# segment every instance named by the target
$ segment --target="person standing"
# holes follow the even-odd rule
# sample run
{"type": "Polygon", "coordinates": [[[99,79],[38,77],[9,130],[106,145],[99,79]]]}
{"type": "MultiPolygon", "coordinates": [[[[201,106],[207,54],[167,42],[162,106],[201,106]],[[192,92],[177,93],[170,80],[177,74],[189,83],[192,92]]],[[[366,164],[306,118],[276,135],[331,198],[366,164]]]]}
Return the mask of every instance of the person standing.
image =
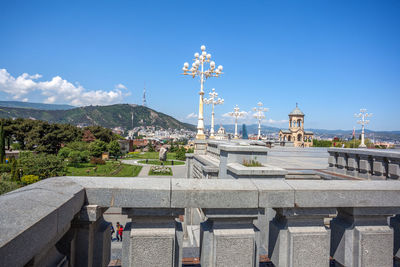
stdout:
{"type": "Polygon", "coordinates": [[[123,227],[121,224],[119,228],[119,233],[120,241],[122,242],[123,228],[123,227]]]}
{"type": "MultiPolygon", "coordinates": [[[[116,227],[116,235],[117,241],[120,241],[119,231],[120,232],[119,230],[121,226],[120,226],[119,222],[117,222],[116,227]]],[[[122,241],[122,238],[121,239],[122,241]]]]}
{"type": "Polygon", "coordinates": [[[111,224],[111,229],[110,227],[111,231],[111,241],[113,241],[113,235],[115,231],[112,223],[111,224]]]}

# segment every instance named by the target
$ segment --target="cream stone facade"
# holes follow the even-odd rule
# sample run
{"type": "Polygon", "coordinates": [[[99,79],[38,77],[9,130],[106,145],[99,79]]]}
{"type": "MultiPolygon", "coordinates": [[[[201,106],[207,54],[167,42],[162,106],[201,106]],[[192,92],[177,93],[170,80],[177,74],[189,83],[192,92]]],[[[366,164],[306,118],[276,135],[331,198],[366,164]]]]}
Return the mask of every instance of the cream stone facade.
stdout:
{"type": "Polygon", "coordinates": [[[304,113],[300,110],[296,103],[296,107],[289,115],[289,130],[280,130],[279,135],[279,141],[289,142],[293,142],[295,147],[311,147],[312,145],[314,134],[311,132],[304,131],[304,117],[305,117],[304,113]]]}

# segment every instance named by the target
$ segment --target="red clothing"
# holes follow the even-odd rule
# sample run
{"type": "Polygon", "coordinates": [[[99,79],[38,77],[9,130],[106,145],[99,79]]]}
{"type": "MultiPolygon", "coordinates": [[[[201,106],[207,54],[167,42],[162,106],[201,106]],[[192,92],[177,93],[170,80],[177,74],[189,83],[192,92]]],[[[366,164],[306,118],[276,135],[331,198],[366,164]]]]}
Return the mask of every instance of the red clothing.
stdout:
{"type": "Polygon", "coordinates": [[[121,225],[118,230],[119,235],[122,236],[123,231],[123,227],[121,225]]]}

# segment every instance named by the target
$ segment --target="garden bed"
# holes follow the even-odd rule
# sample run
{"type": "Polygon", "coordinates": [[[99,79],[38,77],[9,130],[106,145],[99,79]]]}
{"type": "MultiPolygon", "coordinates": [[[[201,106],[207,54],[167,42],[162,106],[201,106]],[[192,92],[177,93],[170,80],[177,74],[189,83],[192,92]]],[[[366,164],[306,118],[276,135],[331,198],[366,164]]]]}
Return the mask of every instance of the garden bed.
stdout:
{"type": "Polygon", "coordinates": [[[149,171],[148,175],[163,176],[171,176],[173,175],[172,170],[170,167],[160,166],[152,166],[149,171]]]}
{"type": "MultiPolygon", "coordinates": [[[[160,160],[140,160],[142,161],[138,161],[138,163],[144,164],[155,165],[162,165],[160,160]]],[[[186,163],[182,161],[172,160],[168,160],[162,163],[165,165],[183,165],[186,163]]]]}

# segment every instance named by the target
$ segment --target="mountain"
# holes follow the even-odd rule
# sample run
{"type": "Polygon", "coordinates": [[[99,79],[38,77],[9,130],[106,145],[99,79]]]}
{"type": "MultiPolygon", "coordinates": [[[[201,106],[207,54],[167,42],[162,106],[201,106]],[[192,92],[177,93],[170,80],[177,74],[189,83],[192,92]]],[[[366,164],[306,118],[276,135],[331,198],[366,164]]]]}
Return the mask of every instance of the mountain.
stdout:
{"type": "Polygon", "coordinates": [[[0,101],[0,107],[4,107],[21,108],[35,109],[44,110],[66,110],[75,108],[76,107],[70,105],[56,104],[33,103],[29,102],[13,101],[0,101]]]}
{"type": "Polygon", "coordinates": [[[109,128],[120,127],[127,129],[132,129],[132,113],[133,115],[133,127],[142,126],[158,126],[163,128],[182,129],[195,130],[196,126],[181,122],[172,117],[143,106],[126,104],[115,104],[117,105],[101,106],[88,106],[75,108],[64,110],[45,110],[29,108],[4,107],[0,106],[0,118],[28,118],[46,121],[54,123],[67,123],[75,125],[81,125],[85,126],[94,125],[98,125],[109,128]]]}

